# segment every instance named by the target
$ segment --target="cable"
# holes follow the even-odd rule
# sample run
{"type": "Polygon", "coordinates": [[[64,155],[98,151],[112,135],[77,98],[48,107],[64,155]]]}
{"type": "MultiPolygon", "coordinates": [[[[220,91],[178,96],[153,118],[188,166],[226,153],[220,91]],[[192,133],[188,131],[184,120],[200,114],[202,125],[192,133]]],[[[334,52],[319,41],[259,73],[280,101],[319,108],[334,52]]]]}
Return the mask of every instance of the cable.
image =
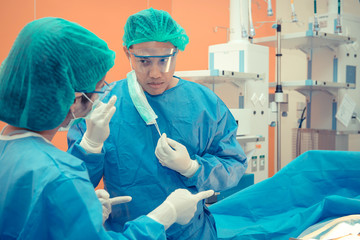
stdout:
{"type": "Polygon", "coordinates": [[[299,125],[297,129],[296,144],[296,156],[297,158],[300,154],[301,150],[301,130],[303,121],[307,118],[305,117],[304,116],[306,110],[306,106],[305,106],[302,112],[302,114],[299,120],[299,125]]]}
{"type": "Polygon", "coordinates": [[[306,111],[306,106],[305,106],[302,112],[302,114],[299,120],[299,127],[297,128],[301,128],[302,126],[303,121],[307,118],[305,116],[304,118],[305,109],[306,111]]]}

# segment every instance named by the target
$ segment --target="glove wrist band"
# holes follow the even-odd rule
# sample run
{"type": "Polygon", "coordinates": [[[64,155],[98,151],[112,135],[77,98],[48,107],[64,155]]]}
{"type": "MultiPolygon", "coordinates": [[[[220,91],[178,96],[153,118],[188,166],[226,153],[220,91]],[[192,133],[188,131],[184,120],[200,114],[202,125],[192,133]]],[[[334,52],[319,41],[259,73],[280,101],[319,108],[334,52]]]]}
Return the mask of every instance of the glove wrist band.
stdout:
{"type": "Polygon", "coordinates": [[[102,147],[103,147],[103,143],[96,143],[92,141],[88,138],[86,137],[86,133],[83,137],[83,138],[80,143],[80,146],[85,149],[88,153],[101,153],[102,147]]]}
{"type": "Polygon", "coordinates": [[[164,225],[165,230],[169,228],[176,220],[177,219],[177,215],[175,207],[169,202],[165,200],[162,204],[147,215],[149,217],[163,225],[164,225]]]}
{"type": "Polygon", "coordinates": [[[180,173],[184,176],[188,178],[192,177],[197,171],[198,170],[200,166],[198,162],[195,160],[191,160],[191,164],[190,164],[189,168],[181,172],[180,173]]]}

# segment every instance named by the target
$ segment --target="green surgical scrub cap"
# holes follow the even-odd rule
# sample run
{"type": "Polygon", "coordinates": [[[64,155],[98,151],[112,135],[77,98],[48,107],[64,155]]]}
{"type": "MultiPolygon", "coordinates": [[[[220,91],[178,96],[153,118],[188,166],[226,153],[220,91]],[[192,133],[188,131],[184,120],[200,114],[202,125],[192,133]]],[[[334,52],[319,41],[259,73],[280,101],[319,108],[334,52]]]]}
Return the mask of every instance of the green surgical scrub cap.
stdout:
{"type": "Polygon", "coordinates": [[[0,120],[14,126],[37,131],[48,130],[58,127],[64,120],[75,98],[75,91],[94,91],[97,83],[104,77],[110,68],[114,65],[115,53],[109,49],[106,43],[91,32],[77,24],[63,19],[50,17],[33,21],[26,25],[19,34],[9,54],[0,67],[0,120]]]}
{"type": "Polygon", "coordinates": [[[188,43],[189,39],[185,31],[166,11],[158,10],[152,8],[144,10],[132,15],[128,18],[124,28],[124,34],[123,39],[124,45],[128,48],[132,45],[141,43],[154,41],[161,42],[170,42],[176,47],[180,50],[183,51],[188,43]]]}

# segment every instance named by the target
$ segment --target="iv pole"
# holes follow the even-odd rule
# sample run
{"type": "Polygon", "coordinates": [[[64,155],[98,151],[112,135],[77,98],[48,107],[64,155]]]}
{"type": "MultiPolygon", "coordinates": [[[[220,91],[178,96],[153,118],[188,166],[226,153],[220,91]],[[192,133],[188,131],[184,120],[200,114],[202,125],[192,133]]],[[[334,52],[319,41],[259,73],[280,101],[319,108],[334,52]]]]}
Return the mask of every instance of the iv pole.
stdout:
{"type": "Polygon", "coordinates": [[[281,22],[282,21],[278,20],[276,26],[275,24],[277,35],[277,51],[276,55],[277,65],[277,80],[275,94],[275,101],[277,104],[277,170],[278,172],[281,168],[281,103],[284,102],[284,96],[281,83],[281,55],[282,57],[281,48],[281,22]]]}

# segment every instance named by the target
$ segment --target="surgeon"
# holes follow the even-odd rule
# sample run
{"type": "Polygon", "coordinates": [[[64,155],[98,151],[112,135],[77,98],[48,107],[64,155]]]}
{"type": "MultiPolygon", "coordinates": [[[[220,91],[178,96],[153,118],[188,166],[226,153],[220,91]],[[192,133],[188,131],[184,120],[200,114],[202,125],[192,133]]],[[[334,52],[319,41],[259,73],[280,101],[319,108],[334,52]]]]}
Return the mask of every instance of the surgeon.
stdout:
{"type": "MultiPolygon", "coordinates": [[[[174,223],[187,224],[196,211],[197,202],[212,195],[214,191],[202,192],[194,195],[185,189],[178,189],[165,198],[162,205],[125,224],[122,234],[104,230],[103,224],[111,210],[111,204],[119,199],[111,198],[105,190],[95,192],[89,178],[85,164],[73,156],[56,148],[50,142],[60,128],[66,129],[76,121],[82,118],[102,116],[102,122],[107,125],[115,111],[114,104],[117,98],[113,96],[107,104],[100,103],[96,106],[98,95],[103,92],[102,87],[106,85],[105,76],[114,63],[115,53],[110,50],[105,42],[89,31],[79,25],[60,18],[43,18],[27,24],[18,36],[8,56],[0,67],[0,120],[7,123],[0,135],[0,181],[1,185],[0,206],[0,239],[158,239],[165,239],[165,230],[174,223]],[[104,204],[105,215],[98,197],[104,204]]],[[[120,197],[120,201],[129,201],[130,197],[120,197]]]]}
{"type": "MultiPolygon", "coordinates": [[[[189,40],[185,31],[167,12],[150,8],[131,15],[124,26],[123,49],[133,70],[127,74],[127,78],[116,83],[105,101],[116,95],[119,99],[115,104],[117,110],[109,124],[110,136],[106,138],[106,127],[94,127],[94,122],[83,122],[73,127],[68,133],[69,151],[86,162],[92,182],[96,186],[104,176],[104,183],[111,196],[129,195],[134,198],[131,202],[114,206],[110,217],[105,224],[107,228],[118,232],[123,230],[126,222],[137,218],[161,203],[165,197],[177,188],[186,188],[193,193],[210,189],[221,191],[236,186],[247,168],[246,156],[236,139],[237,125],[228,108],[212,91],[201,85],[178,78],[174,74],[177,57],[180,51],[184,51],[189,40]]],[[[186,225],[173,224],[166,232],[167,239],[217,239],[214,219],[206,206],[204,201],[200,201],[193,219],[186,225]]]]}

